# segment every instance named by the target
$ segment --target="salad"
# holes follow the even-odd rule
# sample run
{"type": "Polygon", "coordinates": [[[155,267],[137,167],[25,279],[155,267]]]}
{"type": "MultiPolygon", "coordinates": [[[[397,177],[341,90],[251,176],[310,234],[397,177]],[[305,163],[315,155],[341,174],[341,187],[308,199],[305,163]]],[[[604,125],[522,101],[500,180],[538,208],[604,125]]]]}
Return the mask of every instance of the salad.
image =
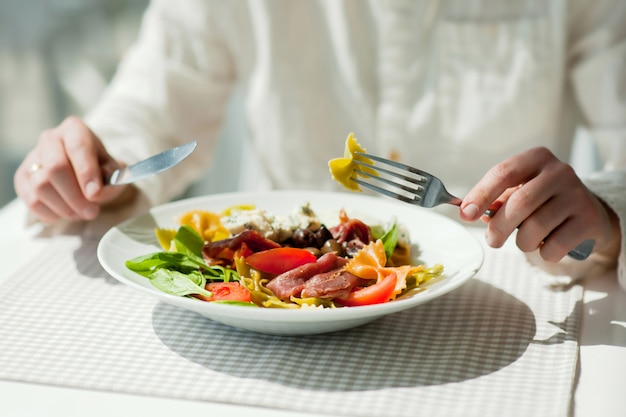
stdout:
{"type": "Polygon", "coordinates": [[[385,225],[352,217],[343,209],[323,219],[307,204],[296,207],[289,216],[281,216],[253,206],[230,207],[221,212],[194,210],[183,213],[177,221],[178,229],[157,228],[154,233],[163,249],[125,261],[127,268],[147,278],[157,289],[176,296],[189,297],[206,302],[223,303],[253,307],[280,308],[326,308],[353,307],[390,302],[396,299],[422,290],[423,284],[443,275],[442,265],[426,266],[415,260],[411,243],[404,227],[395,221],[385,225]]]}

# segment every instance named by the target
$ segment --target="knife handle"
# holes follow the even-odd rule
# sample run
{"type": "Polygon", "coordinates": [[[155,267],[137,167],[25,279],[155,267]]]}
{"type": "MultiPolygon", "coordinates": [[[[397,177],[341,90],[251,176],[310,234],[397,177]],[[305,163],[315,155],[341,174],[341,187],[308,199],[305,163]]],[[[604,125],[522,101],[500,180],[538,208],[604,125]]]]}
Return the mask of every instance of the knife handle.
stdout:
{"type": "Polygon", "coordinates": [[[576,260],[584,260],[590,255],[593,250],[595,244],[595,240],[589,239],[584,241],[568,253],[568,256],[576,260]]]}

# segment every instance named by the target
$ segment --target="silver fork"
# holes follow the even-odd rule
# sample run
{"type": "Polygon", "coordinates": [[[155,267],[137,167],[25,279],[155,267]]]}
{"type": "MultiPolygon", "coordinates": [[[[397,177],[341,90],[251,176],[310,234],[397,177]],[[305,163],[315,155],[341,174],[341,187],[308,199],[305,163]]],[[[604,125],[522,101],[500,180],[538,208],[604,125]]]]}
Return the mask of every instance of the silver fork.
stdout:
{"type": "MultiPolygon", "coordinates": [[[[429,173],[401,163],[365,153],[355,152],[358,155],[383,164],[394,169],[387,169],[355,159],[353,162],[368,169],[356,169],[355,172],[380,183],[380,186],[356,177],[351,179],[364,187],[407,203],[427,208],[431,208],[443,204],[452,204],[460,207],[462,200],[448,192],[440,179],[429,173]],[[372,170],[378,174],[384,174],[384,176],[375,174],[367,170],[372,170]]],[[[595,241],[589,238],[569,252],[568,256],[577,260],[584,260],[589,256],[593,249],[595,241]]],[[[492,216],[495,214],[488,209],[484,215],[492,216]]]]}

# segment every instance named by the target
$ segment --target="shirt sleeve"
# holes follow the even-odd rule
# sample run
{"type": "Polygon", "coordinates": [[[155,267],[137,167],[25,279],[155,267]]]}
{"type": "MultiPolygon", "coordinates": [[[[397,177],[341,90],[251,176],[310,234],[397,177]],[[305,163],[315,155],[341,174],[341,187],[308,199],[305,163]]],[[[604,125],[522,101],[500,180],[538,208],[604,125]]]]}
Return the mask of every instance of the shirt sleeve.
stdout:
{"type": "Polygon", "coordinates": [[[110,153],[121,161],[129,164],[166,149],[193,140],[199,142],[196,151],[178,166],[166,172],[142,181],[138,185],[153,205],[163,203],[184,192],[186,188],[206,170],[221,127],[235,77],[234,64],[220,27],[219,11],[209,1],[197,0],[174,1],[156,0],[151,3],[144,14],[138,38],[122,60],[112,81],[99,103],[85,118],[88,125],[102,140],[110,153]]]}
{"type": "MultiPolygon", "coordinates": [[[[596,145],[603,164],[600,170],[592,174],[586,181],[589,188],[616,212],[620,220],[622,243],[617,268],[620,284],[626,289],[626,123],[626,2],[625,1],[582,2],[573,6],[570,14],[569,55],[570,80],[585,125],[596,145]]],[[[616,267],[606,260],[596,260],[598,265],[616,267]]]]}

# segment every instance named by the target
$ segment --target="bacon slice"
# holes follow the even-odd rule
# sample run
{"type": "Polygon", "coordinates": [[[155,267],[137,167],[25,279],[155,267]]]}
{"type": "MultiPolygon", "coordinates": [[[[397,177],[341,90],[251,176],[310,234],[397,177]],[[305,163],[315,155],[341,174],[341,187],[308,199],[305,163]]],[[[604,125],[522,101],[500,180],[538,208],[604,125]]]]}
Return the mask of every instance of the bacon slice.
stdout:
{"type": "Polygon", "coordinates": [[[353,288],[364,281],[360,278],[352,274],[341,267],[328,272],[315,275],[306,282],[301,293],[301,298],[312,297],[326,299],[344,298],[348,296],[353,288]]]}
{"type": "Polygon", "coordinates": [[[299,296],[304,288],[307,281],[316,275],[334,270],[342,267],[347,263],[346,259],[338,256],[334,253],[330,252],[321,256],[316,262],[303,265],[286,272],[277,276],[267,283],[267,287],[278,297],[283,300],[287,300],[292,296],[299,296]]]}
{"type": "Polygon", "coordinates": [[[204,245],[202,250],[203,256],[209,265],[232,265],[234,255],[237,250],[241,249],[244,244],[247,248],[253,252],[257,252],[269,249],[281,247],[281,245],[264,237],[256,231],[252,230],[245,230],[231,238],[207,243],[204,245]]]}
{"type": "Polygon", "coordinates": [[[356,219],[350,219],[345,222],[339,224],[331,228],[330,230],[333,236],[338,243],[341,243],[353,240],[357,240],[367,244],[372,241],[371,231],[367,225],[361,221],[356,219]]]}
{"type": "Polygon", "coordinates": [[[354,256],[360,250],[373,240],[370,228],[363,221],[356,219],[350,219],[345,211],[346,210],[341,210],[339,215],[340,219],[340,223],[330,229],[330,231],[336,241],[344,247],[345,253],[349,256],[354,256]]]}

